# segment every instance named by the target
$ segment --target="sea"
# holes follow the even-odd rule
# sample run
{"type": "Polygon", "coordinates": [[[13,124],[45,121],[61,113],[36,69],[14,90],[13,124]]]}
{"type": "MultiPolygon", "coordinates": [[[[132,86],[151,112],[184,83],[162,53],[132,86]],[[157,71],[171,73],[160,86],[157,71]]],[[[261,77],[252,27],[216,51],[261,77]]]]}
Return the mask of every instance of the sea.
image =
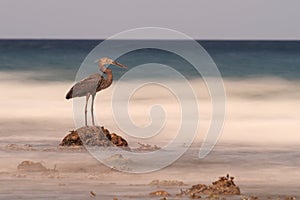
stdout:
{"type": "MultiPolygon", "coordinates": [[[[299,80],[300,72],[299,63],[300,41],[197,41],[208,53],[212,58],[216,64],[223,78],[252,78],[275,77],[287,80],[299,80]]],[[[90,52],[103,41],[99,40],[0,40],[0,62],[1,60],[0,70],[4,72],[46,72],[40,78],[38,74],[32,77],[32,80],[49,81],[73,81],[79,67],[90,52]]],[[[142,63],[155,62],[167,64],[173,61],[171,66],[176,69],[180,69],[180,71],[187,71],[187,78],[192,78],[194,74],[192,70],[183,62],[174,62],[174,55],[163,51],[152,49],[143,49],[127,55],[119,60],[125,62],[130,66],[136,66],[142,63]]],[[[127,45],[128,41],[117,41],[111,48],[118,48],[123,43],[127,45]]],[[[186,41],[171,41],[170,45],[173,43],[179,46],[186,41]]],[[[117,78],[121,75],[117,71],[117,78]]]]}
{"type": "MultiPolygon", "coordinates": [[[[172,198],[177,199],[175,194],[195,184],[203,183],[208,184],[229,173],[240,187],[243,196],[230,196],[225,199],[240,199],[245,196],[257,196],[263,199],[283,199],[289,197],[300,198],[300,101],[300,41],[240,41],[204,40],[194,41],[199,49],[189,48],[189,41],[150,41],[120,40],[112,41],[108,49],[99,50],[104,40],[7,40],[1,39],[0,44],[0,101],[0,199],[137,199],[160,199],[149,195],[150,192],[163,189],[172,193],[172,198]],[[156,145],[163,149],[158,157],[144,161],[147,170],[135,169],[133,165],[119,171],[108,165],[88,149],[70,149],[60,148],[59,144],[63,137],[71,131],[84,125],[84,97],[66,101],[65,96],[74,83],[93,73],[101,73],[94,61],[102,57],[110,57],[111,52],[115,61],[128,66],[127,70],[111,66],[114,78],[112,86],[98,93],[95,102],[96,123],[126,138],[131,148],[138,148],[140,143],[156,145]],[[26,160],[42,163],[46,168],[55,169],[55,173],[34,173],[17,171],[17,165],[26,160]],[[148,184],[154,179],[183,181],[187,185],[182,187],[155,187],[148,184]],[[138,44],[150,47],[135,49],[115,56],[119,50],[138,44]],[[200,62],[199,66],[211,66],[205,73],[199,72],[189,59],[200,62]],[[209,151],[204,158],[199,157],[199,152],[204,142],[209,151]],[[169,51],[152,47],[151,43],[160,44],[175,51],[169,51]],[[211,127],[219,126],[218,133],[211,137],[211,127]],[[183,152],[171,162],[167,161],[177,151],[183,152]],[[164,164],[154,168],[150,168],[153,163],[164,164]],[[184,54],[176,54],[176,49],[184,54]],[[169,144],[175,144],[168,150],[169,144]]],[[[133,158],[121,151],[117,153],[129,160],[133,158]]]]}

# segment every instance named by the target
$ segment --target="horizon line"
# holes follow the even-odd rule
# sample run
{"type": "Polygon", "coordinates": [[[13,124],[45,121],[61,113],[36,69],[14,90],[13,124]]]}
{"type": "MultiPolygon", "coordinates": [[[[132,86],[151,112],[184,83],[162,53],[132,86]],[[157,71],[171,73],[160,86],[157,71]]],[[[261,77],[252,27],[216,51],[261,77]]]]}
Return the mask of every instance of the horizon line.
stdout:
{"type": "MultiPolygon", "coordinates": [[[[280,41],[288,41],[286,42],[300,41],[300,37],[299,39],[279,39],[281,38],[275,39],[265,39],[261,38],[253,39],[255,38],[250,39],[242,38],[227,38],[229,39],[223,38],[214,38],[216,39],[210,38],[205,38],[207,39],[201,38],[203,39],[194,39],[192,40],[201,41],[280,41]]],[[[107,39],[95,38],[44,38],[40,37],[42,38],[0,38],[0,40],[76,40],[95,41],[103,41],[107,39]]],[[[185,41],[182,39],[146,39],[148,38],[142,39],[136,39],[128,38],[130,39],[123,38],[125,39],[109,39],[112,40],[161,40],[168,41],[166,40],[174,41],[178,40],[179,41],[185,41]]]]}

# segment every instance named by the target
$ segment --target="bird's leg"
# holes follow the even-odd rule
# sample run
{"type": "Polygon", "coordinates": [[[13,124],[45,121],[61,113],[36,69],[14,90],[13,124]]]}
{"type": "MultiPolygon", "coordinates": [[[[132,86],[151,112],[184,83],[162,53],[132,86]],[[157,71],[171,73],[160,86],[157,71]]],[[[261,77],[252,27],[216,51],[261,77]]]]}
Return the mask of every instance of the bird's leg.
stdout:
{"type": "Polygon", "coordinates": [[[86,100],[85,111],[85,126],[87,127],[88,126],[87,123],[87,108],[88,102],[90,95],[90,94],[89,92],[86,96],[86,100]]]}
{"type": "Polygon", "coordinates": [[[92,122],[93,126],[95,126],[94,115],[93,111],[94,109],[93,108],[95,95],[92,95],[92,101],[91,106],[91,110],[92,122]]]}

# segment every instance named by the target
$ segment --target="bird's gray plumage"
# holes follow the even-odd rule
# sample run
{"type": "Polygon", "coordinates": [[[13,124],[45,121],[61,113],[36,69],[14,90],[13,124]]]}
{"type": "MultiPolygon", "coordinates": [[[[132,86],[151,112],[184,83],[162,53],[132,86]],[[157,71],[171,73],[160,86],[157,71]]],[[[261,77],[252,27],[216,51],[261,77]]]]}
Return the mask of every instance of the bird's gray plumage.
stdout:
{"type": "Polygon", "coordinates": [[[99,69],[105,74],[106,74],[106,78],[100,74],[93,74],[86,78],[78,82],[68,91],[66,95],[66,99],[70,99],[72,98],[85,96],[86,98],[85,111],[85,124],[87,127],[87,106],[90,96],[92,96],[91,110],[92,120],[93,125],[95,125],[94,118],[93,109],[94,99],[96,95],[97,92],[104,89],[108,87],[112,84],[113,78],[112,70],[104,66],[107,65],[114,65],[118,66],[122,68],[127,68],[126,66],[119,63],[108,58],[105,58],[105,57],[98,60],[99,65],[99,69]]]}
{"type": "Polygon", "coordinates": [[[104,88],[106,80],[104,78],[101,74],[93,74],[88,77],[76,83],[69,91],[66,96],[66,99],[70,99],[75,97],[79,97],[86,96],[88,92],[91,95],[95,95],[96,93],[97,92],[104,88]]]}

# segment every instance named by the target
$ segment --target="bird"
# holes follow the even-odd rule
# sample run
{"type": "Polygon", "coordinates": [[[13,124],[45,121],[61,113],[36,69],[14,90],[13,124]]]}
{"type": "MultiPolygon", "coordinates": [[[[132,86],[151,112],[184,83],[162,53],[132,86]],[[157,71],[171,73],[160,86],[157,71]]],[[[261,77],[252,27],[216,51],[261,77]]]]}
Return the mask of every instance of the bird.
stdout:
{"type": "Polygon", "coordinates": [[[99,73],[93,74],[81,80],[73,85],[71,89],[67,92],[66,97],[66,99],[69,99],[77,97],[81,97],[85,96],[86,98],[85,109],[85,126],[88,127],[87,122],[87,107],[90,96],[92,97],[91,108],[92,123],[94,127],[95,125],[93,109],[94,100],[97,92],[107,88],[112,84],[113,78],[112,70],[110,68],[109,70],[109,65],[114,65],[123,68],[127,69],[128,67],[111,59],[106,57],[102,57],[102,58],[97,60],[100,71],[104,73],[107,76],[105,77],[99,73]]]}

